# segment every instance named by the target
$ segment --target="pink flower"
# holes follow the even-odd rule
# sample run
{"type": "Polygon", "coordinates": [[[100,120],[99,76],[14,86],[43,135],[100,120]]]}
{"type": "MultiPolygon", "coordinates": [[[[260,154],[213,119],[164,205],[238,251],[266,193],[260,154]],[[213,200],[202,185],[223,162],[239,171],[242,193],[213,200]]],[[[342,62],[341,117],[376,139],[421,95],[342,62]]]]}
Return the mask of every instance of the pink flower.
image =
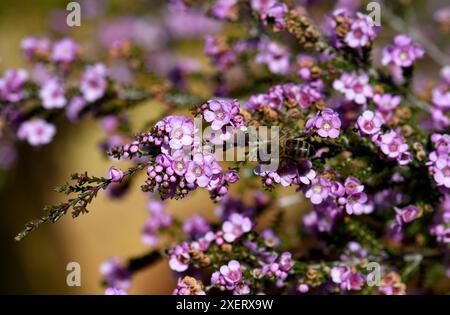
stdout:
{"type": "Polygon", "coordinates": [[[405,142],[402,137],[398,135],[395,131],[391,131],[381,135],[381,148],[382,152],[388,156],[390,158],[395,158],[399,157],[402,153],[407,151],[408,150],[408,146],[405,142]]]}
{"type": "Polygon", "coordinates": [[[447,156],[443,157],[438,158],[436,162],[435,161],[434,173],[433,177],[435,181],[438,186],[443,186],[447,188],[450,188],[450,158],[447,156]]]}
{"type": "Polygon", "coordinates": [[[71,39],[67,38],[66,38],[54,43],[52,49],[52,53],[51,57],[54,62],[69,63],[73,62],[75,60],[80,48],[78,44],[79,43],[77,43],[71,39]]]}
{"type": "Polygon", "coordinates": [[[203,111],[203,116],[206,121],[210,123],[213,130],[219,130],[230,123],[232,118],[239,114],[240,109],[239,102],[236,100],[231,101],[227,100],[214,99],[207,102],[208,107],[209,108],[203,111]]]}
{"type": "Polygon", "coordinates": [[[190,146],[194,141],[194,136],[195,128],[192,120],[187,119],[181,116],[171,116],[170,123],[169,144],[170,148],[174,150],[178,150],[185,146],[190,146]]]}
{"type": "Polygon", "coordinates": [[[275,74],[287,74],[289,71],[290,65],[289,61],[290,55],[289,51],[284,47],[280,45],[275,42],[262,41],[259,46],[259,51],[256,57],[256,63],[266,64],[271,72],[275,74]]]}
{"type": "Polygon", "coordinates": [[[306,198],[310,199],[312,203],[316,205],[321,203],[328,197],[329,193],[329,182],[326,178],[322,177],[318,178],[313,179],[311,185],[305,194],[306,198]]]}
{"type": "Polygon", "coordinates": [[[364,134],[368,135],[372,135],[377,133],[380,132],[382,124],[382,120],[380,116],[377,114],[371,111],[367,110],[357,118],[356,127],[364,134]]]}
{"type": "Polygon", "coordinates": [[[56,133],[56,129],[54,125],[46,122],[45,120],[39,119],[30,120],[22,123],[19,128],[17,134],[20,140],[27,140],[30,145],[35,146],[39,146],[47,144],[51,142],[53,138],[56,133]]]}
{"type": "Polygon", "coordinates": [[[231,260],[227,265],[224,265],[220,267],[220,272],[224,279],[232,284],[235,284],[242,281],[242,272],[240,268],[240,264],[239,262],[235,260],[231,260]]]}
{"type": "Polygon", "coordinates": [[[420,209],[413,205],[409,205],[403,208],[394,207],[395,210],[397,215],[396,218],[399,223],[407,223],[411,222],[421,216],[422,213],[420,209]]]}
{"type": "Polygon", "coordinates": [[[408,67],[412,66],[415,60],[424,57],[424,51],[419,45],[412,43],[412,39],[407,35],[399,34],[394,39],[394,44],[388,46],[384,48],[383,53],[382,64],[385,65],[393,64],[399,67],[408,67]]]}
{"type": "MultiPolygon", "coordinates": [[[[338,114],[331,109],[325,109],[319,113],[317,116],[310,119],[314,119],[314,127],[317,128],[317,132],[321,137],[326,138],[326,137],[333,138],[337,138],[339,135],[339,129],[341,126],[341,121],[338,114]]],[[[307,123],[308,125],[312,123],[307,123]]]]}
{"type": "Polygon", "coordinates": [[[287,5],[284,3],[277,3],[269,7],[261,13],[261,18],[264,22],[266,25],[268,21],[273,21],[274,23],[274,28],[277,32],[283,29],[285,24],[285,20],[284,17],[288,9],[287,5]]]}
{"type": "Polygon", "coordinates": [[[232,213],[227,221],[223,222],[222,229],[224,233],[224,237],[225,241],[229,242],[233,242],[244,234],[250,231],[252,227],[252,223],[250,219],[241,215],[237,213],[232,213]]]}
{"type": "Polygon", "coordinates": [[[373,100],[379,110],[385,112],[389,112],[395,109],[399,104],[401,100],[401,96],[394,96],[390,94],[384,93],[386,94],[376,94],[373,96],[373,100]]]}
{"type": "Polygon", "coordinates": [[[66,99],[64,93],[64,89],[61,83],[56,79],[51,79],[43,85],[40,91],[40,97],[43,103],[43,107],[47,109],[62,108],[66,105],[66,99]]]}
{"type": "Polygon", "coordinates": [[[83,95],[84,99],[89,102],[93,102],[99,99],[104,95],[106,87],[106,78],[105,80],[106,73],[106,69],[104,65],[100,63],[94,64],[96,65],[86,67],[80,85],[80,90],[83,95]]]}
{"type": "Polygon", "coordinates": [[[22,89],[23,86],[28,79],[28,74],[26,70],[22,69],[15,70],[7,70],[2,78],[0,78],[0,100],[11,102],[17,102],[21,100],[24,96],[24,92],[22,89]]]}
{"type": "Polygon", "coordinates": [[[371,98],[373,93],[372,88],[369,83],[369,77],[365,74],[360,75],[356,75],[353,71],[352,73],[343,73],[340,78],[335,80],[333,83],[333,88],[338,91],[344,94],[346,99],[354,102],[361,105],[366,104],[368,98],[371,98]]]}
{"type": "Polygon", "coordinates": [[[364,193],[359,193],[348,196],[345,202],[345,206],[347,214],[351,215],[352,214],[359,215],[367,213],[370,213],[372,209],[370,207],[366,207],[365,203],[366,203],[368,199],[366,194],[364,193]]]}
{"type": "Polygon", "coordinates": [[[375,39],[376,35],[375,28],[373,21],[366,15],[357,12],[357,18],[352,22],[350,26],[350,31],[346,35],[344,39],[345,43],[349,46],[353,48],[362,47],[366,46],[375,39]]]}
{"type": "Polygon", "coordinates": [[[190,255],[189,254],[189,247],[188,243],[185,242],[179,245],[178,245],[169,252],[170,257],[169,260],[169,265],[171,269],[178,272],[182,272],[187,270],[189,266],[190,255]]]}

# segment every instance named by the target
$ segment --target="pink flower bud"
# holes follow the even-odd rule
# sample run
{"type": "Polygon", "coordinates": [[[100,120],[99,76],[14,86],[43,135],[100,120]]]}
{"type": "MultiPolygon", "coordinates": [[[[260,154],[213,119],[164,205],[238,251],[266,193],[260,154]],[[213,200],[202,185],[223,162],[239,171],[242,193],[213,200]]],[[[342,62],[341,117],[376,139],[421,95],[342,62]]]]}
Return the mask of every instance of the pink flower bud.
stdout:
{"type": "Polygon", "coordinates": [[[121,181],[124,175],[123,171],[113,166],[109,169],[108,175],[108,179],[110,179],[113,181],[111,182],[117,183],[121,181]]]}

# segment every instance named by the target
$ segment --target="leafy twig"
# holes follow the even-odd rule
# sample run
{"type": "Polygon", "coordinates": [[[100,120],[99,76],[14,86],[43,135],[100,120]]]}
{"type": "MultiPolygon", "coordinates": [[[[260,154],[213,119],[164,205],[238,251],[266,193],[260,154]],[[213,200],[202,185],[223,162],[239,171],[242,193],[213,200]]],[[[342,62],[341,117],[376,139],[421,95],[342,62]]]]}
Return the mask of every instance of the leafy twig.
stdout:
{"type": "MultiPolygon", "coordinates": [[[[100,190],[105,189],[112,183],[112,180],[102,177],[91,177],[86,173],[81,174],[77,173],[71,176],[71,180],[77,181],[72,185],[68,183],[56,189],[57,192],[61,192],[69,195],[73,193],[78,195],[74,198],[70,198],[67,202],[45,207],[44,210],[47,214],[27,223],[22,231],[15,236],[15,240],[18,241],[22,240],[22,239],[41,225],[48,222],[55,223],[72,208],[72,217],[75,218],[81,214],[88,213],[87,207],[97,195],[100,190]]],[[[129,176],[144,168],[146,164],[142,163],[124,172],[124,177],[129,176]]]]}

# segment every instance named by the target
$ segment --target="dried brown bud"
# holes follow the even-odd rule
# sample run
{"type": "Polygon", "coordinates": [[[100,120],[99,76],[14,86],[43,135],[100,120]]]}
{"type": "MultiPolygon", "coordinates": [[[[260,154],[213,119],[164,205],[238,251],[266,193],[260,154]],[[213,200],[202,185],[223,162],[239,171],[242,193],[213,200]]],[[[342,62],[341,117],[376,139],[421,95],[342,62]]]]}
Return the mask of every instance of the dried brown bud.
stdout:
{"type": "Polygon", "coordinates": [[[407,119],[411,117],[411,112],[410,108],[406,107],[399,107],[401,108],[397,108],[395,112],[398,117],[402,119],[407,119]]]}
{"type": "Polygon", "coordinates": [[[373,88],[373,93],[376,94],[384,94],[384,90],[382,86],[380,85],[374,85],[373,88]]]}
{"type": "Polygon", "coordinates": [[[306,276],[308,279],[313,280],[315,279],[317,275],[317,271],[315,269],[311,268],[310,267],[307,271],[306,276]]]}
{"type": "Polygon", "coordinates": [[[232,250],[232,245],[230,244],[224,244],[221,246],[221,250],[226,253],[230,253],[232,250]]]}
{"type": "Polygon", "coordinates": [[[317,109],[322,110],[326,107],[326,105],[324,101],[322,100],[320,100],[314,103],[314,104],[317,109]]]}
{"type": "Polygon", "coordinates": [[[293,118],[295,119],[300,117],[301,115],[301,111],[297,108],[292,108],[288,110],[288,115],[293,118]]]}
{"type": "Polygon", "coordinates": [[[322,71],[320,70],[322,69],[317,66],[313,66],[310,71],[311,71],[311,75],[313,78],[317,78],[320,77],[322,71]]]}
{"type": "Polygon", "coordinates": [[[412,127],[409,125],[404,125],[402,128],[402,133],[404,137],[408,137],[412,135],[414,131],[412,127]]]}

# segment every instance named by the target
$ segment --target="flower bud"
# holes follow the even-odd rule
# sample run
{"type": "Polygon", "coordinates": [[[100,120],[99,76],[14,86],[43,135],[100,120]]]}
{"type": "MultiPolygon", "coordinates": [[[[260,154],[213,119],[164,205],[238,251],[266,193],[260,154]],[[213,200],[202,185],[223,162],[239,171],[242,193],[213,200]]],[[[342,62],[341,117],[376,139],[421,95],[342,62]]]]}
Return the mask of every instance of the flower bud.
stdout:
{"type": "Polygon", "coordinates": [[[108,175],[108,179],[111,179],[112,182],[117,183],[121,181],[124,176],[124,172],[119,169],[113,166],[109,169],[108,175]]]}

